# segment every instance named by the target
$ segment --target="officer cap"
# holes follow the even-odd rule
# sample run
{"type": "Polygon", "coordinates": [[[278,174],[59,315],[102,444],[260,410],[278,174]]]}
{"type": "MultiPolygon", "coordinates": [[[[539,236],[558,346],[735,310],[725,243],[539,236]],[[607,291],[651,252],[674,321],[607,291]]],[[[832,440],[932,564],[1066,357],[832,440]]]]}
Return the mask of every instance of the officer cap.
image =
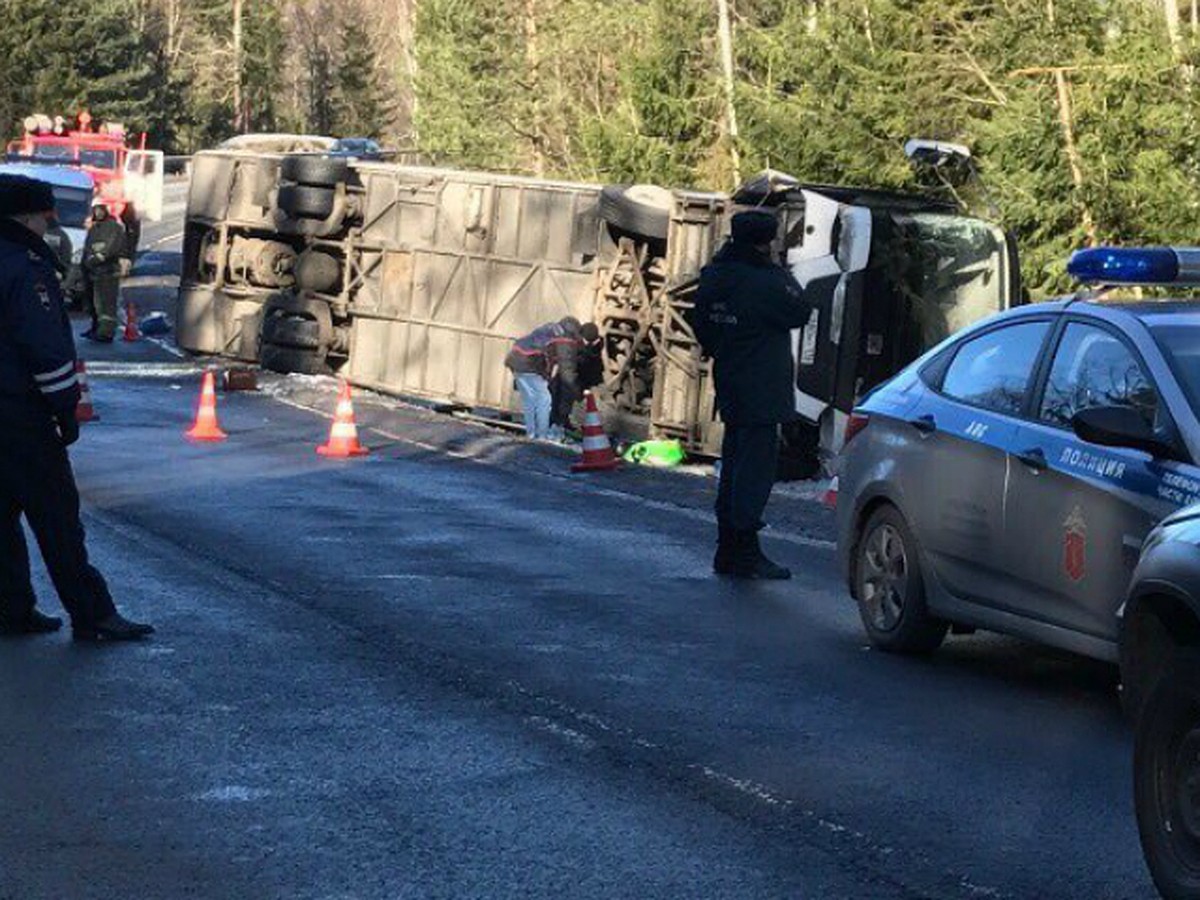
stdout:
{"type": "Polygon", "coordinates": [[[0,217],[8,217],[28,215],[53,211],[55,207],[53,191],[49,184],[21,175],[0,174],[0,217]]]}
{"type": "Polygon", "coordinates": [[[762,245],[771,243],[776,238],[777,226],[777,220],[773,213],[762,210],[750,210],[736,213],[731,220],[731,232],[732,240],[736,243],[750,245],[762,245]]]}

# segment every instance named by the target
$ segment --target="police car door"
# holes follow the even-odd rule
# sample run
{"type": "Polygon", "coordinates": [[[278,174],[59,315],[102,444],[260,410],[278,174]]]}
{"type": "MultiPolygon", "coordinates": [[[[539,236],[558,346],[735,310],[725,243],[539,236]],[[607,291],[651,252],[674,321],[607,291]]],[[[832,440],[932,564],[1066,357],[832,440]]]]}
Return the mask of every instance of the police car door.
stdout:
{"type": "Polygon", "coordinates": [[[1191,468],[1154,459],[1138,450],[1092,445],[1075,436],[1069,421],[1079,410],[1100,406],[1133,406],[1152,423],[1168,413],[1142,359],[1126,337],[1095,320],[1066,320],[1043,378],[1032,417],[1017,432],[1007,499],[1007,555],[1016,584],[1013,596],[1021,615],[1106,641],[1116,639],[1116,610],[1123,600],[1144,537],[1175,505],[1161,496],[1160,487],[1173,470],[1191,468]]]}
{"type": "Polygon", "coordinates": [[[1034,378],[1043,345],[1052,330],[1052,319],[1023,319],[990,328],[963,341],[929,373],[931,390],[906,415],[910,430],[895,470],[902,475],[906,513],[912,517],[917,535],[940,583],[957,599],[993,607],[1001,603],[1007,571],[1002,557],[1004,497],[1009,449],[1034,378]]]}

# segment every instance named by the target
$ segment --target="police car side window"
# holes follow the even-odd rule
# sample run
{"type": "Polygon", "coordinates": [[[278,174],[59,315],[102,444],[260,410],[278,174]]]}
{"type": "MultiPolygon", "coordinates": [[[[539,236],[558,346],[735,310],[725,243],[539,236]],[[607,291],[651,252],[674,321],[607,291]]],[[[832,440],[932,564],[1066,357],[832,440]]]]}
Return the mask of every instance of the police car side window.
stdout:
{"type": "Polygon", "coordinates": [[[1011,325],[993,330],[961,344],[943,375],[941,393],[969,404],[1002,413],[1015,415],[1021,412],[1034,368],[1050,325],[1046,320],[1011,325]]]}
{"type": "Polygon", "coordinates": [[[1039,412],[1040,420],[1061,427],[1069,427],[1072,416],[1083,410],[1096,407],[1126,407],[1138,410],[1152,428],[1156,423],[1158,402],[1156,390],[1131,350],[1117,337],[1105,329],[1075,322],[1068,325],[1058,346],[1049,374],[1039,412]]]}

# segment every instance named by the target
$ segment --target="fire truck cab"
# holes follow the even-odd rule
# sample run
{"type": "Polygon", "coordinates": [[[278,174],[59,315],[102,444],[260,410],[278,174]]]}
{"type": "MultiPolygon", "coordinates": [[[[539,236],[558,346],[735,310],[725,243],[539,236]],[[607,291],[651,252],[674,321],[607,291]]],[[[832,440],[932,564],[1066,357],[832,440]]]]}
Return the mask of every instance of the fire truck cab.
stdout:
{"type": "Polygon", "coordinates": [[[43,115],[28,116],[24,121],[24,135],[6,146],[8,161],[76,167],[91,176],[95,185],[96,197],[104,202],[114,216],[119,216],[128,204],[133,203],[141,219],[160,221],[163,208],[163,155],[161,151],[127,147],[125,128],[118,123],[103,123],[96,131],[91,129],[92,118],[84,111],[79,115],[75,129],[61,116],[53,118],[43,115]]]}

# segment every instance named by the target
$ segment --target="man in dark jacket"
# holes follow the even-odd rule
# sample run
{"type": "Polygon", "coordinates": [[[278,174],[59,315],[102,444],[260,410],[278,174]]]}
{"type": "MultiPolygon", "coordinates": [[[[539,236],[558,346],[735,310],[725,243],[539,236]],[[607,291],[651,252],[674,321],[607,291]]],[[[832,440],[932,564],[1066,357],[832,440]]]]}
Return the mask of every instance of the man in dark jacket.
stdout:
{"type": "Polygon", "coordinates": [[[92,223],[87,233],[82,256],[82,266],[87,283],[85,297],[92,320],[92,327],[82,335],[87,339],[103,343],[111,343],[114,339],[117,326],[117,310],[122,256],[125,244],[125,231],[120,222],[112,218],[106,205],[98,201],[92,208],[92,223]]]}
{"type": "Polygon", "coordinates": [[[578,391],[578,354],[582,344],[580,336],[581,325],[577,318],[568,316],[558,321],[545,324],[515,341],[504,363],[513,373],[517,389],[521,395],[526,435],[536,439],[551,439],[554,435],[551,429],[551,417],[553,402],[550,390],[551,378],[559,378],[563,389],[574,396],[578,391]]]}
{"type": "Polygon", "coordinates": [[[571,423],[571,414],[575,405],[583,396],[583,392],[592,389],[603,382],[602,342],[598,327],[589,321],[580,326],[580,342],[576,358],[576,380],[574,384],[566,383],[560,370],[552,380],[550,386],[552,401],[550,424],[552,436],[565,434],[571,423]]]}
{"type": "Polygon", "coordinates": [[[780,424],[795,418],[793,353],[791,331],[807,323],[810,311],[800,286],[787,269],[773,261],[771,247],[777,233],[776,217],[770,212],[755,210],[733,216],[731,239],[702,271],[691,322],[704,351],[714,359],[714,378],[719,410],[725,427],[717,501],[718,545],[713,571],[738,577],[780,579],[791,577],[788,570],[771,562],[762,552],[757,537],[776,474],[780,424]]]}
{"type": "Polygon", "coordinates": [[[141,221],[133,201],[128,201],[122,210],[120,217],[120,221],[124,229],[124,238],[121,257],[120,270],[121,277],[126,277],[131,273],[139,248],[141,233],[141,221]]]}
{"type": "Polygon", "coordinates": [[[79,499],[66,448],[80,436],[75,414],[79,398],[74,342],[57,277],[53,252],[42,239],[54,218],[54,200],[50,186],[22,176],[0,175],[0,435],[0,617],[0,635],[29,635],[57,631],[62,620],[37,612],[28,551],[20,521],[23,513],[37,539],[44,562],[61,601],[70,616],[75,640],[135,640],[154,632],[150,626],[127,621],[116,610],[102,575],[89,563],[79,511],[79,499]]]}

